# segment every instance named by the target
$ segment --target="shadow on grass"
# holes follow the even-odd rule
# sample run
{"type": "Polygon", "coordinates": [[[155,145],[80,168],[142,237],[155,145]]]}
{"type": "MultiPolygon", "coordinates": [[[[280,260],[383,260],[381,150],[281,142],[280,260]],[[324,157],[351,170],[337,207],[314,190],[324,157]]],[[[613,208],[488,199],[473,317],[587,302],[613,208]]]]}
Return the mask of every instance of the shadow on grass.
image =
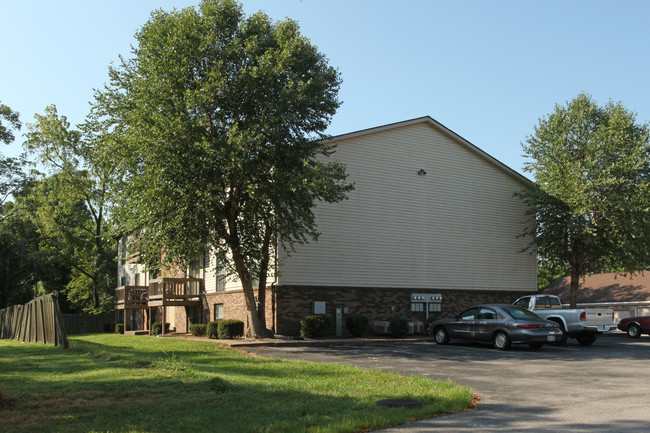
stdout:
{"type": "MultiPolygon", "coordinates": [[[[332,366],[268,360],[250,357],[225,348],[207,349],[191,344],[147,342],[109,337],[103,345],[100,338],[71,339],[71,349],[65,350],[39,345],[17,343],[6,346],[0,343],[0,390],[12,398],[12,404],[0,409],[4,432],[62,431],[71,432],[102,431],[176,432],[307,432],[317,430],[327,432],[354,432],[363,429],[374,429],[405,422],[413,418],[424,418],[447,409],[434,402],[416,410],[376,408],[373,398],[351,396],[337,390],[355,369],[342,369],[327,375],[332,366]]],[[[377,399],[393,396],[382,394],[377,399]]]]}

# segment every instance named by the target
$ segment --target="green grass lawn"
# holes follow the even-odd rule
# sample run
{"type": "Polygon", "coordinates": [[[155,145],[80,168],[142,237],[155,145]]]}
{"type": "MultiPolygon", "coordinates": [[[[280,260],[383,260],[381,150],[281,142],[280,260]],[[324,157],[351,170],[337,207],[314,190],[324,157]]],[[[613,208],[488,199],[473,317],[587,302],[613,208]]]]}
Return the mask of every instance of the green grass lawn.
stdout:
{"type": "Polygon", "coordinates": [[[35,343],[21,343],[11,340],[0,340],[0,430],[4,432],[231,432],[244,433],[354,432],[374,430],[440,414],[465,410],[474,403],[471,390],[448,381],[435,381],[417,376],[406,377],[401,375],[337,365],[265,359],[244,354],[225,346],[205,341],[104,334],[71,336],[68,350],[35,343]],[[421,400],[424,406],[418,409],[382,408],[375,405],[376,400],[387,398],[409,398],[421,400]]]}

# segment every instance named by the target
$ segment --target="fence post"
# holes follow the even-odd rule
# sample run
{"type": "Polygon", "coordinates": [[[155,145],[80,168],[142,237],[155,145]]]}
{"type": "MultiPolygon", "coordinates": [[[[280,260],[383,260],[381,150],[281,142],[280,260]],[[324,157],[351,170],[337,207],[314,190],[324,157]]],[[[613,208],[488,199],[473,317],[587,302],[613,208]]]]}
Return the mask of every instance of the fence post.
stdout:
{"type": "Polygon", "coordinates": [[[51,296],[53,316],[54,330],[54,345],[61,345],[65,348],[69,348],[63,317],[59,309],[58,304],[58,292],[54,291],[51,296]]]}

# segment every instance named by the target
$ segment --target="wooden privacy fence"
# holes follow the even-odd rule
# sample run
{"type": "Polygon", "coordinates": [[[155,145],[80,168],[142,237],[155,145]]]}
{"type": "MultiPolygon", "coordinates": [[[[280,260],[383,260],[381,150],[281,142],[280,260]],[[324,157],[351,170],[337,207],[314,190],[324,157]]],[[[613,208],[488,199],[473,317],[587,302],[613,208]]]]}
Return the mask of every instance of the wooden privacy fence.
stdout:
{"type": "Polygon", "coordinates": [[[0,338],[15,339],[25,342],[41,342],[47,344],[61,345],[67,349],[68,342],[62,315],[59,309],[56,292],[33,299],[26,304],[8,307],[0,311],[0,338]]]}
{"type": "Polygon", "coordinates": [[[115,322],[114,313],[106,313],[104,314],[95,315],[75,314],[63,314],[64,327],[67,335],[94,333],[115,332],[115,322]]]}

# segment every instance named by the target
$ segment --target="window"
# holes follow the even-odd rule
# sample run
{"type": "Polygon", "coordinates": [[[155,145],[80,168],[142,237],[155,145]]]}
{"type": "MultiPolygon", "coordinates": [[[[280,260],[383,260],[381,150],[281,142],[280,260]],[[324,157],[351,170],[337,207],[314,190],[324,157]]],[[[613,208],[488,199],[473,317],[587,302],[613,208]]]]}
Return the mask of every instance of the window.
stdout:
{"type": "Polygon", "coordinates": [[[139,273],[135,273],[135,281],[134,285],[136,286],[140,286],[140,275],[139,273]]]}
{"type": "Polygon", "coordinates": [[[478,314],[477,319],[480,320],[493,320],[498,318],[498,317],[497,313],[493,310],[488,308],[481,308],[478,314]]]}
{"type": "Polygon", "coordinates": [[[202,270],[201,262],[201,258],[196,258],[198,259],[191,260],[189,264],[188,274],[189,278],[201,278],[201,268],[202,270]]]}
{"type": "Polygon", "coordinates": [[[473,320],[478,316],[479,310],[478,308],[472,308],[460,314],[459,318],[462,320],[473,320]]]}
{"type": "Polygon", "coordinates": [[[217,274],[216,277],[216,290],[219,291],[225,291],[226,274],[217,274]]]}
{"type": "Polygon", "coordinates": [[[224,305],[222,304],[214,304],[214,320],[223,320],[224,316],[224,305]]]}
{"type": "Polygon", "coordinates": [[[561,305],[559,299],[554,297],[538,297],[536,301],[535,309],[536,308],[540,309],[541,308],[550,309],[557,308],[557,309],[561,308],[561,305]]]}
{"type": "Polygon", "coordinates": [[[527,309],[529,305],[530,299],[529,297],[525,297],[516,301],[514,305],[527,309]]]}

